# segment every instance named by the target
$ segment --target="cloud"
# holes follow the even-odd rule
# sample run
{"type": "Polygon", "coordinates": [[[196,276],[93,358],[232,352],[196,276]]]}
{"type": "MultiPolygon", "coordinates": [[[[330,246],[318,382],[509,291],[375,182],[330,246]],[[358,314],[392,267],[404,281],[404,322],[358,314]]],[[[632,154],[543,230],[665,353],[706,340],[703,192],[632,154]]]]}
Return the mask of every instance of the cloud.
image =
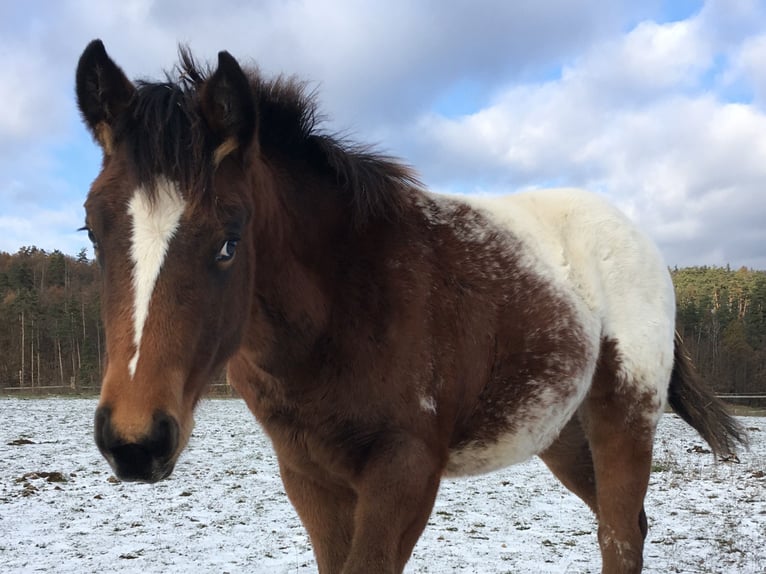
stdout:
{"type": "Polygon", "coordinates": [[[491,104],[475,113],[455,118],[425,113],[407,135],[413,155],[421,157],[426,180],[447,191],[496,192],[558,184],[580,186],[598,190],[611,198],[657,239],[671,264],[722,264],[733,261],[766,268],[762,244],[766,207],[764,199],[766,176],[766,115],[755,105],[720,101],[708,87],[706,76],[716,64],[716,49],[710,37],[704,34],[702,14],[697,18],[666,24],[645,21],[620,38],[597,43],[554,80],[536,84],[513,85],[500,92],[491,104]]]}
{"type": "Polygon", "coordinates": [[[766,67],[766,9],[761,1],[707,0],[695,14],[683,14],[666,23],[657,19],[670,0],[643,2],[565,1],[443,3],[438,1],[362,3],[351,0],[266,0],[259,2],[184,0],[128,0],[116,4],[68,0],[49,4],[43,13],[30,2],[2,8],[0,52],[6,65],[0,84],[0,211],[4,250],[33,241],[47,249],[70,241],[75,251],[85,242],[65,229],[80,224],[85,188],[98,169],[99,153],[80,123],[73,97],[73,71],[82,48],[97,36],[130,77],[158,77],[174,64],[177,42],[187,42],[201,59],[213,60],[220,49],[227,49],[242,61],[255,63],[267,74],[296,74],[318,87],[329,130],[346,131],[362,141],[374,142],[418,167],[428,185],[443,191],[492,192],[559,184],[590,187],[611,197],[658,240],[670,263],[734,263],[766,268],[766,256],[758,251],[763,242],[766,135],[766,67]]]}
{"type": "Polygon", "coordinates": [[[754,102],[760,109],[766,111],[766,68],[763,64],[766,60],[766,33],[748,39],[738,48],[731,58],[731,66],[721,79],[722,84],[727,87],[738,86],[747,93],[752,93],[754,102]]]}
{"type": "Polygon", "coordinates": [[[0,55],[4,63],[0,87],[0,156],[5,157],[19,149],[19,144],[30,145],[42,138],[51,138],[60,137],[65,130],[69,113],[66,97],[59,97],[62,78],[56,67],[52,66],[38,38],[31,38],[24,42],[13,42],[6,39],[0,40],[0,55]]]}
{"type": "Polygon", "coordinates": [[[627,34],[619,39],[595,45],[571,73],[590,88],[608,96],[612,101],[604,102],[614,106],[633,106],[667,91],[695,87],[699,84],[700,73],[711,66],[713,58],[712,48],[708,40],[701,32],[699,24],[695,19],[665,24],[661,24],[651,21],[642,22],[627,34]]]}
{"type": "Polygon", "coordinates": [[[741,43],[743,39],[762,32],[766,16],[766,5],[759,0],[707,0],[695,19],[718,50],[728,52],[737,48],[741,43]]]}
{"type": "Polygon", "coordinates": [[[99,37],[130,76],[157,76],[161,68],[171,66],[177,42],[188,42],[195,52],[211,60],[221,48],[244,60],[251,59],[269,74],[292,73],[320,85],[327,112],[341,124],[369,130],[378,122],[394,121],[425,111],[444,89],[467,78],[489,88],[500,78],[510,80],[536,74],[538,69],[559,65],[558,61],[585,48],[589,43],[612,32],[641,11],[625,0],[604,5],[594,0],[573,4],[564,0],[507,3],[481,0],[469,4],[394,0],[380,4],[341,0],[318,2],[268,0],[254,3],[171,0],[160,2],[136,0],[110,4],[71,0],[57,4],[55,19],[60,24],[50,29],[47,43],[72,68],[78,53],[92,37],[99,37]]]}
{"type": "Polygon", "coordinates": [[[80,201],[58,206],[53,210],[39,207],[33,211],[17,215],[0,214],[0,228],[4,229],[0,237],[0,251],[15,253],[21,246],[36,246],[50,252],[57,249],[65,253],[76,254],[82,248],[90,248],[89,241],[83,234],[76,231],[82,224],[82,211],[80,201]],[[19,237],[25,240],[19,241],[19,237]]]}

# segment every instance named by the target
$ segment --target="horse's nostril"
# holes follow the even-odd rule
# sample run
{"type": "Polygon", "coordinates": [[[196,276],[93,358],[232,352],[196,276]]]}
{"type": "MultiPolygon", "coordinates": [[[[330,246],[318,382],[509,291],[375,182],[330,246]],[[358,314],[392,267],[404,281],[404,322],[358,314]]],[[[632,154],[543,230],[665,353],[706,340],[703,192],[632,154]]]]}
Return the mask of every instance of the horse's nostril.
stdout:
{"type": "Polygon", "coordinates": [[[152,430],[146,442],[147,447],[154,456],[159,458],[171,456],[175,451],[178,445],[179,430],[178,425],[175,419],[164,413],[156,413],[153,422],[152,430]]]}
{"type": "Polygon", "coordinates": [[[111,411],[108,407],[99,407],[96,411],[94,423],[94,438],[99,449],[103,452],[110,451],[114,445],[115,439],[110,423],[111,411]]]}
{"type": "Polygon", "coordinates": [[[122,480],[152,482],[165,478],[172,471],[176,451],[179,441],[179,427],[174,418],[164,413],[158,412],[154,415],[151,428],[145,437],[137,441],[128,442],[121,438],[111,423],[111,410],[107,407],[101,407],[96,411],[94,430],[95,441],[101,452],[110,463],[118,477],[122,480]]]}

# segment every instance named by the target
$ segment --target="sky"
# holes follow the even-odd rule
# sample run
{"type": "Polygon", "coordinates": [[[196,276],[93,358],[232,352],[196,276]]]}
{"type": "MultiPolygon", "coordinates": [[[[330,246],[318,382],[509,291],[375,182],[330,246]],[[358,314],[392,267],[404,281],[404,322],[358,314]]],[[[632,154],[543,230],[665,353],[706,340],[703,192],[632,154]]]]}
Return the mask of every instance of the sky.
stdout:
{"type": "Polygon", "coordinates": [[[0,249],[12,253],[27,245],[74,254],[89,243],[76,229],[83,224],[83,200],[100,167],[101,153],[82,124],[74,97],[74,71],[80,54],[90,39],[102,38],[110,55],[131,78],[160,78],[175,65],[178,43],[188,44],[200,60],[215,61],[218,50],[226,49],[243,63],[257,65],[265,75],[297,75],[317,90],[328,132],[339,132],[401,158],[414,167],[432,191],[451,193],[504,193],[551,186],[583,187],[601,193],[622,209],[659,244],[669,266],[720,265],[766,269],[766,0],[531,1],[349,0],[128,0],[108,2],[26,0],[0,3],[0,249]]]}

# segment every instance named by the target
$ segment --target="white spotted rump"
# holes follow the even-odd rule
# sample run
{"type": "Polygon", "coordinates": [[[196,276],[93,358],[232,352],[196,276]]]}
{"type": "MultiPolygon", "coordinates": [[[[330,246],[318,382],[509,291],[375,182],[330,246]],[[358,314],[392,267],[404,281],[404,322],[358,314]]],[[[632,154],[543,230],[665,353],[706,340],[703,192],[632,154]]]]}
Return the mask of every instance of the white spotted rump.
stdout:
{"type": "MultiPolygon", "coordinates": [[[[598,196],[575,189],[558,189],[502,196],[439,197],[427,204],[429,221],[447,222],[462,202],[479,211],[486,219],[461,230],[464,239],[481,245],[494,234],[501,238],[507,232],[518,241],[513,246],[521,266],[532,276],[540,278],[571,310],[574,323],[580,327],[579,339],[584,345],[585,368],[569,369],[565,358],[549,357],[553,368],[540,380],[527,383],[538,388],[509,414],[506,430],[493,437],[469,442],[451,451],[445,474],[449,476],[483,473],[521,461],[547,449],[582,402],[591,385],[601,340],[614,341],[620,362],[615,382],[618,392],[643,400],[649,399],[654,407],[641,414],[649,428],[654,428],[667,400],[667,385],[673,364],[675,313],[673,288],[668,271],[657,248],[618,211],[598,196]],[[558,381],[558,390],[554,393],[549,385],[558,381]]],[[[487,266],[487,279],[495,279],[495,270],[487,266]]],[[[551,325],[547,333],[555,332],[558,325],[551,325]]],[[[531,332],[526,339],[533,342],[531,332]]]]}
{"type": "Polygon", "coordinates": [[[653,396],[658,408],[646,415],[656,424],[667,400],[667,384],[673,364],[675,322],[676,314],[674,288],[666,265],[657,247],[630,222],[627,217],[599,196],[577,189],[550,189],[516,194],[504,197],[478,197],[470,199],[471,205],[488,213],[496,223],[510,229],[528,245],[535,261],[553,273],[553,279],[566,290],[573,292],[581,302],[583,312],[597,319],[598,335],[616,341],[621,361],[620,384],[632,387],[638,396],[653,396]]]}
{"type": "Polygon", "coordinates": [[[170,243],[178,228],[185,206],[185,201],[181,196],[175,183],[160,177],[155,183],[155,195],[152,200],[144,188],[137,189],[128,203],[128,212],[132,221],[131,249],[130,254],[133,264],[132,279],[134,298],[133,316],[135,352],[128,365],[131,378],[135,375],[140,353],[140,349],[144,326],[148,316],[150,304],[155,285],[166,256],[170,243]]]}

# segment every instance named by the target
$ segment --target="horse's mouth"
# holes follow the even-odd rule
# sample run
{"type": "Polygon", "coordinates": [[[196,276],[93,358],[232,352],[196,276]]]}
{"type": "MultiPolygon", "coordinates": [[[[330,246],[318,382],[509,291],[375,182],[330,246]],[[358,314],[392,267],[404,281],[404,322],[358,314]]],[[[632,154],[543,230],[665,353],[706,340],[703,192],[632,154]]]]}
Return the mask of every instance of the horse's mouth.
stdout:
{"type": "Polygon", "coordinates": [[[119,457],[104,454],[112,469],[115,475],[120,481],[125,482],[155,483],[167,478],[172,474],[176,462],[175,458],[146,460],[144,456],[139,452],[135,453],[131,453],[129,449],[133,445],[125,445],[126,452],[119,457]]]}
{"type": "Polygon", "coordinates": [[[135,482],[152,484],[164,480],[169,477],[172,473],[174,467],[171,463],[167,468],[159,469],[148,474],[122,474],[116,471],[116,476],[123,482],[135,482]]]}
{"type": "Polygon", "coordinates": [[[178,422],[174,417],[161,411],[155,412],[149,431],[137,439],[127,440],[113,427],[111,420],[111,408],[106,406],[97,408],[95,417],[94,436],[97,447],[112,468],[118,479],[127,482],[138,482],[153,483],[167,478],[172,472],[185,442],[181,440],[178,422]]]}

